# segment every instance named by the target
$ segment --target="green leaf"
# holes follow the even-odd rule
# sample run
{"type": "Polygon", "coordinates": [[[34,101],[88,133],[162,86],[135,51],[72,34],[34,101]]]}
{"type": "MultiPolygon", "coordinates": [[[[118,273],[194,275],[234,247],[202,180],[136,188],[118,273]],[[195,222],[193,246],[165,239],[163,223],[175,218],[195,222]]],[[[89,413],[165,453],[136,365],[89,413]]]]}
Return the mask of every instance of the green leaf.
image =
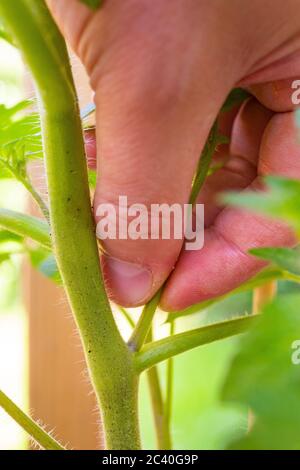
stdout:
{"type": "Polygon", "coordinates": [[[0,38],[4,40],[14,46],[12,37],[11,36],[6,30],[0,18],[0,38]]]}
{"type": "Polygon", "coordinates": [[[99,8],[102,2],[102,0],[80,0],[80,1],[92,9],[95,10],[99,8]]]}
{"type": "Polygon", "coordinates": [[[33,100],[26,100],[18,103],[15,106],[8,108],[3,105],[0,105],[0,155],[1,159],[8,162],[13,167],[21,162],[22,162],[24,168],[26,158],[38,158],[42,157],[42,145],[40,127],[40,120],[38,114],[32,113],[24,115],[20,115],[19,113],[33,104],[33,100]]]}
{"type": "Polygon", "coordinates": [[[58,284],[62,284],[62,280],[56,263],[55,256],[46,249],[40,246],[29,250],[30,259],[33,267],[39,271],[46,277],[58,284]]]}
{"type": "Polygon", "coordinates": [[[39,269],[42,274],[53,281],[54,282],[58,284],[62,284],[62,281],[58,268],[55,258],[53,254],[51,254],[39,265],[39,269]]]}
{"type": "Polygon", "coordinates": [[[2,229],[10,231],[22,237],[26,237],[30,238],[45,247],[51,250],[52,246],[51,242],[50,231],[48,223],[43,220],[39,218],[20,213],[15,211],[4,209],[0,209],[0,226],[2,229]]]}
{"type": "Polygon", "coordinates": [[[0,27],[0,38],[3,39],[8,42],[11,43],[11,39],[9,35],[0,27]]]}
{"type": "Polygon", "coordinates": [[[19,102],[13,106],[9,108],[2,104],[0,106],[0,119],[1,127],[10,123],[12,119],[13,118],[21,111],[32,105],[33,101],[31,100],[24,100],[19,102]]]}
{"type": "Polygon", "coordinates": [[[256,213],[260,213],[271,217],[275,219],[281,219],[288,223],[300,234],[300,213],[299,209],[300,205],[300,180],[287,179],[273,176],[265,177],[265,181],[267,185],[267,192],[256,192],[248,191],[241,193],[230,193],[224,194],[221,198],[223,202],[239,207],[251,210],[256,213]]]}
{"type": "Polygon", "coordinates": [[[0,264],[5,261],[9,260],[11,255],[11,253],[0,253],[0,264]]]}
{"type": "Polygon", "coordinates": [[[1,262],[6,260],[10,258],[14,254],[19,254],[24,253],[24,238],[9,231],[4,230],[0,230],[0,258],[1,262]]]}
{"type": "Polygon", "coordinates": [[[293,274],[300,276],[300,255],[299,250],[295,249],[283,248],[271,248],[268,247],[264,248],[257,248],[249,250],[250,253],[260,258],[270,261],[277,266],[293,274]]]}
{"type": "Polygon", "coordinates": [[[0,243],[15,242],[20,242],[20,244],[23,240],[23,237],[12,232],[5,230],[0,230],[0,243]]]}
{"type": "Polygon", "coordinates": [[[33,100],[24,100],[9,108],[0,104],[0,178],[16,178],[24,184],[29,187],[30,183],[27,175],[26,166],[28,159],[38,158],[42,157],[42,145],[40,129],[40,123],[39,116],[35,113],[25,115],[19,114],[33,104],[33,100]]]}
{"type": "Polygon", "coordinates": [[[300,356],[297,352],[300,336],[300,294],[284,296],[266,308],[258,324],[248,335],[244,336],[237,354],[233,361],[223,389],[223,399],[227,402],[236,402],[250,408],[253,412],[255,417],[254,425],[249,433],[233,443],[231,447],[235,449],[253,449],[257,450],[270,449],[276,450],[295,449],[300,449],[300,409],[299,405],[300,395],[300,365],[298,365],[300,356]]]}

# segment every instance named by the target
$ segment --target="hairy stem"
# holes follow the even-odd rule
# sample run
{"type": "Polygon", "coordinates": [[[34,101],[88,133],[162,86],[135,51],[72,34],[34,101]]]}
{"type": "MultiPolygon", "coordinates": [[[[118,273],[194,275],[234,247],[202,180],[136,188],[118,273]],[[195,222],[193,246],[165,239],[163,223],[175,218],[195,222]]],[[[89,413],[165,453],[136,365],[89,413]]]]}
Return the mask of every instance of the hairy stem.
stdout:
{"type": "Polygon", "coordinates": [[[31,195],[34,201],[35,201],[46,220],[49,221],[50,219],[49,210],[47,205],[41,196],[27,179],[24,179],[19,177],[18,179],[23,185],[31,195]]]}
{"type": "MultiPolygon", "coordinates": [[[[169,426],[166,426],[165,417],[165,405],[163,397],[162,390],[160,382],[158,369],[155,365],[146,371],[150,395],[153,415],[156,438],[157,446],[158,450],[165,450],[170,448],[170,430],[169,426]]],[[[152,342],[152,327],[148,334],[147,338],[147,342],[152,342]]]]}
{"type": "Polygon", "coordinates": [[[146,304],[129,340],[128,343],[129,348],[133,351],[139,351],[146,339],[151,327],[152,321],[158,305],[160,299],[161,291],[159,291],[152,299],[151,301],[146,304]]]}
{"type": "Polygon", "coordinates": [[[129,326],[133,329],[134,329],[135,325],[135,323],[131,316],[126,309],[120,306],[119,305],[119,310],[122,314],[123,316],[126,320],[129,326]]]}
{"type": "Polygon", "coordinates": [[[158,371],[156,365],[147,371],[147,378],[149,389],[151,401],[155,432],[156,436],[157,448],[159,450],[166,450],[164,443],[165,442],[163,425],[164,415],[164,405],[161,387],[158,371]]]}
{"type": "MultiPolygon", "coordinates": [[[[173,396],[174,374],[174,361],[173,357],[170,357],[167,362],[167,366],[166,373],[167,377],[166,384],[166,397],[164,409],[164,416],[163,425],[165,440],[164,447],[168,450],[172,449],[171,432],[170,427],[171,429],[172,406],[173,396]]],[[[175,328],[175,323],[174,321],[170,323],[170,337],[174,336],[175,328]]]]}
{"type": "Polygon", "coordinates": [[[0,0],[0,12],[21,51],[33,75],[39,98],[49,197],[51,232],[57,262],[81,337],[93,385],[101,404],[107,449],[138,449],[140,445],[137,414],[137,395],[138,379],[133,366],[132,353],[122,339],[113,318],[102,280],[89,192],[83,137],[76,94],[65,44],[45,5],[44,1],[18,0],[17,4],[8,0],[0,0]]]}
{"type": "Polygon", "coordinates": [[[6,412],[10,416],[30,435],[39,446],[46,450],[64,450],[63,446],[62,446],[50,435],[45,431],[35,422],[18,407],[4,392],[0,390],[0,405],[6,412]]]}
{"type": "Polygon", "coordinates": [[[227,338],[245,332],[259,319],[258,316],[246,316],[232,320],[221,322],[175,335],[161,340],[146,344],[139,352],[135,354],[135,366],[138,372],[145,370],[160,362],[164,361],[174,356],[202,345],[211,343],[218,340],[227,338]]]}

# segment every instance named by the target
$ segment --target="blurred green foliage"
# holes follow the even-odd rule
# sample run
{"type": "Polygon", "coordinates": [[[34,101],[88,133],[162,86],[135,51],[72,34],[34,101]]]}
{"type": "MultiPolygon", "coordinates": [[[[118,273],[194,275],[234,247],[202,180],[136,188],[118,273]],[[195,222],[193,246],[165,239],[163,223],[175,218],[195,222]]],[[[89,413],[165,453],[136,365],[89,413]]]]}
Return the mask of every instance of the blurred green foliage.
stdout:
{"type": "MultiPolygon", "coordinates": [[[[236,339],[229,339],[194,350],[174,358],[174,395],[172,407],[172,434],[175,449],[212,449],[216,450],[225,448],[232,439],[245,431],[247,424],[247,413],[242,408],[222,403],[221,396],[222,385],[232,357],[236,348],[236,339]]],[[[152,426],[152,418],[146,382],[142,375],[141,413],[143,442],[147,449],[155,449],[155,441],[152,426]]],[[[165,376],[165,364],[159,367],[162,383],[165,376]]]]}
{"type": "Polygon", "coordinates": [[[300,234],[300,218],[299,214],[300,200],[300,181],[276,176],[269,176],[264,179],[267,187],[267,191],[256,192],[252,191],[246,191],[242,193],[231,193],[223,195],[222,199],[225,203],[248,209],[254,212],[269,216],[275,219],[282,219],[291,225],[296,231],[299,236],[300,234]]]}
{"type": "Polygon", "coordinates": [[[295,249],[281,248],[259,248],[250,250],[249,252],[254,255],[265,260],[270,262],[288,272],[297,276],[300,276],[300,259],[299,246],[295,249]]]}
{"type": "MultiPolygon", "coordinates": [[[[5,41],[0,38],[0,158],[4,157],[3,146],[9,140],[8,135],[8,123],[13,121],[12,113],[21,110],[23,97],[21,86],[23,78],[23,66],[18,51],[7,43],[7,35],[0,23],[0,37],[5,38],[5,41]]],[[[19,284],[21,256],[18,254],[22,249],[22,238],[8,231],[0,230],[0,314],[17,308],[20,304],[20,282],[19,284]]],[[[23,209],[22,196],[22,191],[16,180],[6,178],[11,178],[11,175],[0,162],[0,206],[15,209],[23,209]]]]}
{"type": "Polygon", "coordinates": [[[238,402],[252,410],[254,414],[254,423],[247,435],[232,443],[231,448],[240,449],[272,449],[291,450],[300,449],[300,408],[299,404],[300,392],[300,363],[297,359],[300,355],[293,360],[294,345],[298,344],[300,353],[300,321],[299,316],[300,294],[280,297],[272,304],[266,307],[258,325],[242,339],[237,355],[234,359],[225,383],[223,391],[224,400],[238,402]]]}

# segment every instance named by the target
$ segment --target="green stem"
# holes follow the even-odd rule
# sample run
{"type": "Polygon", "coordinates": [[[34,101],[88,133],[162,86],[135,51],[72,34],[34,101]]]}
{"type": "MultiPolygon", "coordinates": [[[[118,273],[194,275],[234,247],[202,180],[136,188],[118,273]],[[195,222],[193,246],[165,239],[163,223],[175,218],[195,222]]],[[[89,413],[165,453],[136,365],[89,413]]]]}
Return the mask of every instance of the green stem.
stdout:
{"type": "Polygon", "coordinates": [[[49,211],[48,207],[45,202],[41,196],[35,189],[28,180],[24,179],[25,178],[18,177],[18,179],[23,185],[31,195],[33,199],[36,203],[40,209],[46,220],[49,222],[50,218],[49,211]]]}
{"type": "Polygon", "coordinates": [[[165,450],[164,444],[165,440],[164,433],[164,405],[158,371],[156,366],[155,366],[147,370],[147,378],[149,389],[151,401],[155,432],[156,436],[157,448],[159,450],[165,450]]]}
{"type": "Polygon", "coordinates": [[[156,295],[146,304],[132,334],[128,342],[129,348],[133,351],[139,351],[146,339],[151,327],[152,321],[158,305],[160,299],[161,291],[158,291],[156,295]]]}
{"type": "Polygon", "coordinates": [[[174,356],[199,346],[240,334],[248,330],[259,318],[258,316],[246,316],[232,320],[221,322],[168,337],[161,340],[146,344],[141,351],[135,354],[135,363],[137,371],[141,372],[153,366],[174,356]]]}
{"type": "Polygon", "coordinates": [[[131,316],[126,309],[120,306],[119,305],[119,310],[127,321],[129,325],[132,329],[135,327],[135,323],[131,316]]]}
{"type": "Polygon", "coordinates": [[[201,156],[195,178],[193,183],[192,190],[190,198],[190,204],[195,204],[200,191],[204,183],[208,173],[211,161],[217,145],[219,137],[218,132],[218,124],[219,123],[215,122],[210,132],[209,136],[202,153],[201,156]]]}
{"type": "Polygon", "coordinates": [[[50,230],[49,226],[47,222],[39,218],[20,213],[15,211],[0,208],[0,227],[23,237],[28,237],[40,244],[44,247],[50,250],[52,249],[52,246],[50,234],[50,230]]]}
{"type": "MultiPolygon", "coordinates": [[[[166,397],[164,409],[164,417],[163,426],[165,439],[164,446],[165,449],[168,450],[172,449],[171,432],[170,428],[171,428],[172,405],[173,397],[174,373],[174,361],[173,357],[170,357],[167,362],[167,366],[166,373],[167,377],[166,386],[166,397]]],[[[175,328],[175,322],[170,322],[170,337],[174,336],[175,328]]]]}
{"type": "MultiPolygon", "coordinates": [[[[158,368],[155,366],[146,371],[151,401],[154,423],[157,445],[158,450],[165,450],[170,448],[170,440],[169,427],[165,425],[165,407],[159,377],[158,368]]],[[[147,342],[152,342],[152,327],[148,334],[147,338],[147,342]]]]}
{"type": "Polygon", "coordinates": [[[36,443],[40,445],[43,449],[48,450],[64,450],[64,448],[50,435],[45,431],[35,422],[18,407],[4,392],[0,390],[0,405],[6,412],[10,416],[33,438],[36,443]]]}
{"type": "Polygon", "coordinates": [[[137,398],[138,378],[133,366],[132,353],[122,339],[114,320],[105,291],[101,273],[89,192],[83,137],[76,94],[65,44],[46,7],[44,1],[18,0],[17,4],[8,0],[0,0],[0,12],[15,40],[21,50],[34,78],[39,98],[50,208],[51,232],[56,257],[70,303],[81,337],[93,385],[100,402],[106,439],[107,449],[136,449],[140,448],[137,412],[137,398]]]}

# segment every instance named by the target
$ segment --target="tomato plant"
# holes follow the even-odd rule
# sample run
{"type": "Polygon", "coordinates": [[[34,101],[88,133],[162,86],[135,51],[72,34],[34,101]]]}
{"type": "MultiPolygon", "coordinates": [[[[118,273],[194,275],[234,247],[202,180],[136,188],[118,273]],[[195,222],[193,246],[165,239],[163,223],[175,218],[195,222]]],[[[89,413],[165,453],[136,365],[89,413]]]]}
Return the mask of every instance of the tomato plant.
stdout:
{"type": "MultiPolygon", "coordinates": [[[[300,448],[300,438],[298,429],[300,384],[299,372],[290,360],[291,344],[300,337],[300,323],[297,317],[297,309],[300,304],[299,294],[280,296],[266,311],[263,316],[245,314],[181,333],[174,333],[175,322],[180,318],[199,312],[238,292],[254,290],[258,299],[258,311],[262,310],[265,303],[272,300],[274,289],[265,288],[280,280],[287,281],[296,286],[300,279],[300,255],[297,249],[266,248],[253,250],[252,254],[271,262],[271,266],[234,291],[226,295],[168,315],[167,321],[170,326],[170,335],[159,340],[153,339],[153,320],[160,297],[160,292],[145,306],[136,325],[126,310],[121,309],[133,329],[129,342],[123,339],[114,319],[102,278],[94,223],[91,212],[91,204],[81,119],[85,115],[80,113],[66,46],[43,1],[19,0],[15,2],[0,0],[0,13],[6,27],[4,37],[12,41],[19,48],[35,82],[40,113],[19,114],[22,110],[30,107],[30,101],[23,102],[12,108],[0,107],[0,170],[18,179],[28,190],[40,208],[43,218],[38,218],[0,208],[1,235],[3,240],[13,238],[30,252],[25,239],[32,239],[41,252],[36,267],[55,281],[63,284],[79,331],[92,384],[96,393],[103,421],[107,449],[141,449],[138,410],[138,388],[140,374],[146,370],[151,393],[158,449],[170,449],[172,445],[170,418],[173,373],[172,358],[191,349],[251,330],[243,339],[225,382],[223,396],[224,401],[235,401],[252,409],[256,417],[255,424],[247,435],[240,436],[230,446],[240,448],[300,448]],[[33,186],[27,173],[27,163],[30,158],[45,158],[49,203],[49,207],[33,186]],[[163,397],[156,365],[167,360],[168,393],[163,397]]],[[[226,201],[289,222],[300,235],[300,182],[281,178],[268,178],[269,194],[225,195],[226,201]]],[[[0,404],[33,438],[43,449],[64,449],[63,445],[56,441],[26,415],[1,391],[0,404]]],[[[216,147],[224,141],[215,123],[201,157],[191,192],[191,201],[193,204],[211,168],[211,160],[216,147]]],[[[220,111],[225,112],[248,97],[247,93],[241,90],[234,90],[220,111]]],[[[98,7],[98,0],[85,0],[93,9],[98,7]]]]}

